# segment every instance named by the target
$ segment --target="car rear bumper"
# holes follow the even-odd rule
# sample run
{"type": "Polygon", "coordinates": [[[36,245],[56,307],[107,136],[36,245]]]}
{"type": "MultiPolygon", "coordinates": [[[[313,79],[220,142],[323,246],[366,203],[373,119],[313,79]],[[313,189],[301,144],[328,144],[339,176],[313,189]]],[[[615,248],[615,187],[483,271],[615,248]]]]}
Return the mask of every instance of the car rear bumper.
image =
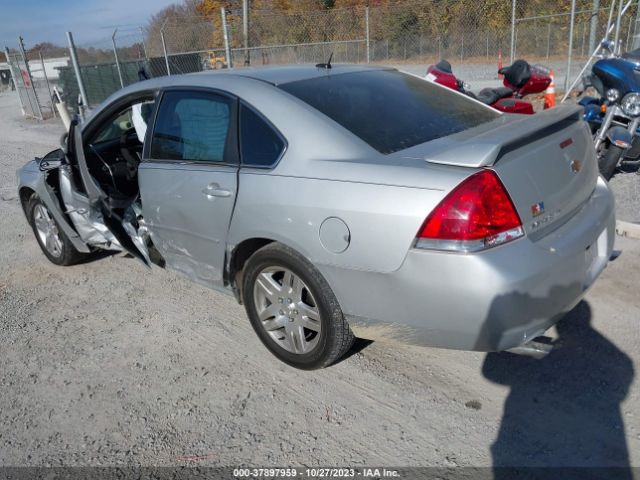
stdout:
{"type": "Polygon", "coordinates": [[[536,241],[528,237],[477,254],[463,254],[411,249],[401,267],[393,273],[373,273],[326,266],[322,269],[338,298],[355,334],[364,338],[380,339],[389,337],[416,344],[459,349],[488,351],[508,349],[520,345],[541,334],[576,305],[607,264],[613,248],[615,229],[614,199],[606,183],[600,177],[596,188],[587,202],[571,219],[551,233],[536,241]]]}

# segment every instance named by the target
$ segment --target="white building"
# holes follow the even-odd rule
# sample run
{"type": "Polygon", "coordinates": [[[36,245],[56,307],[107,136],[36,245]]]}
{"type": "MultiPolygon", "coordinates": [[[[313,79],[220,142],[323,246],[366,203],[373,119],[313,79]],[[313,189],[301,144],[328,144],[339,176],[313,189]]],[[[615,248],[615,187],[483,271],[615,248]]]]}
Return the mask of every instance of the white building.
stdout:
{"type": "MultiPolygon", "coordinates": [[[[45,72],[49,81],[57,81],[59,77],[59,73],[56,67],[61,67],[70,65],[70,57],[60,57],[58,58],[54,58],[44,59],[44,73],[43,72],[42,63],[38,60],[29,60],[29,66],[34,79],[44,79],[45,72]]],[[[5,62],[0,62],[0,70],[9,70],[9,65],[5,62]]]]}

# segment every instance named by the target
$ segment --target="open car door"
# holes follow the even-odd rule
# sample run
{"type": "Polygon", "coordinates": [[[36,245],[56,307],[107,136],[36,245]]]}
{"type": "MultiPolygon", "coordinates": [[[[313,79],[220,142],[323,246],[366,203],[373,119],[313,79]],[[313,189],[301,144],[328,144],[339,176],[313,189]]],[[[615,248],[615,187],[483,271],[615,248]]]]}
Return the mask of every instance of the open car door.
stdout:
{"type": "MultiPolygon", "coordinates": [[[[146,228],[140,224],[141,217],[137,198],[119,197],[107,194],[91,174],[86,159],[81,130],[78,126],[78,122],[76,118],[71,124],[67,141],[67,157],[72,163],[75,159],[77,169],[85,192],[79,192],[73,188],[73,180],[69,170],[65,176],[64,171],[61,177],[61,191],[70,215],[77,228],[79,222],[85,222],[88,230],[93,230],[92,234],[96,235],[100,234],[109,242],[129,253],[150,268],[151,263],[147,246],[146,233],[146,228]],[[71,188],[62,184],[63,180],[71,183],[71,188]]],[[[83,232],[79,231],[81,237],[83,232]]]]}

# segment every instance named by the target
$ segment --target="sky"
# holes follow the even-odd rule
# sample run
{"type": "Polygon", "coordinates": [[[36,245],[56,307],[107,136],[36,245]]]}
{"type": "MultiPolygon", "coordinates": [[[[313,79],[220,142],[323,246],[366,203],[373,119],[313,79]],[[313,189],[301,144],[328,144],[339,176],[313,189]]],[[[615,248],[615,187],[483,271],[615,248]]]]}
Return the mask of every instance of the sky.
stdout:
{"type": "Polygon", "coordinates": [[[114,29],[118,27],[124,37],[128,31],[131,35],[138,26],[146,24],[150,16],[170,4],[175,3],[179,0],[0,0],[0,49],[4,49],[5,45],[11,48],[16,48],[18,35],[23,37],[27,48],[46,41],[63,46],[67,46],[66,30],[73,33],[75,43],[80,46],[94,43],[98,46],[109,41],[114,29]]]}

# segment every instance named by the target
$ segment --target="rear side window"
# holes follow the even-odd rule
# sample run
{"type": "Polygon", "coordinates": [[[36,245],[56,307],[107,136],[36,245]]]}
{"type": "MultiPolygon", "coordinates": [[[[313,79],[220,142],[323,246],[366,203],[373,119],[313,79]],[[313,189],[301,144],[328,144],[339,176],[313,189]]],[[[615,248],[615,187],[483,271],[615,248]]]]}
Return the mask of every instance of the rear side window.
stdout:
{"type": "Polygon", "coordinates": [[[240,136],[241,160],[243,165],[265,167],[274,165],[279,158],[285,148],[285,144],[281,136],[258,114],[246,105],[242,104],[240,110],[240,136]]]}
{"type": "Polygon", "coordinates": [[[297,97],[324,114],[382,153],[386,154],[405,149],[412,146],[469,129],[497,118],[500,114],[463,96],[419,78],[393,70],[379,70],[331,75],[283,84],[279,87],[297,97]]]}
{"type": "Polygon", "coordinates": [[[168,91],[163,96],[158,112],[152,137],[151,148],[151,158],[162,160],[176,160],[214,162],[225,162],[231,119],[231,99],[213,93],[193,91],[168,91]]]}

